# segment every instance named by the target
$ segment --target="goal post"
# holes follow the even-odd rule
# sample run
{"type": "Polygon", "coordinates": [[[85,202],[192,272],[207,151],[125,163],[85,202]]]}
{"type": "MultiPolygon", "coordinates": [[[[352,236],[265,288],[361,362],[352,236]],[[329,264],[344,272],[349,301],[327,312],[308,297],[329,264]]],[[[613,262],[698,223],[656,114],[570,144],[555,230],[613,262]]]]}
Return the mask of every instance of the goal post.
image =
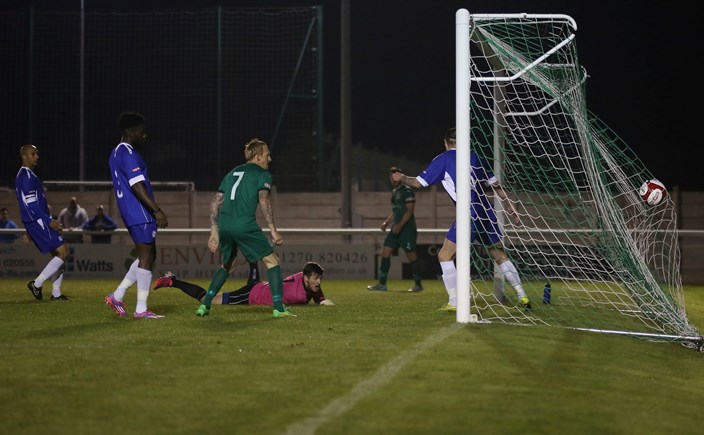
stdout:
{"type": "MultiPolygon", "coordinates": [[[[470,64],[470,41],[469,34],[470,23],[468,10],[460,9],[456,15],[456,150],[457,168],[469,167],[470,155],[470,82],[469,78],[470,64]]],[[[457,240],[456,256],[457,272],[457,322],[466,323],[470,321],[470,298],[469,289],[471,284],[470,273],[471,258],[470,253],[470,189],[462,187],[470,185],[470,177],[468,171],[456,170],[457,182],[456,220],[457,240]]]]}
{"type": "Polygon", "coordinates": [[[505,216],[498,196],[489,188],[484,189],[497,212],[504,250],[518,271],[522,286],[533,304],[529,311],[524,308],[508,281],[504,284],[485,246],[470,243],[471,222],[480,227],[483,223],[470,213],[471,189],[475,182],[470,171],[457,170],[457,322],[498,322],[522,325],[544,325],[628,335],[655,340],[680,341],[702,349],[703,337],[687,320],[682,289],[675,203],[669,195],[657,206],[648,205],[637,192],[642,182],[655,178],[634,152],[605,124],[588,109],[585,96],[586,71],[579,63],[576,44],[576,23],[570,16],[557,14],[471,14],[464,8],[456,12],[456,104],[457,168],[470,167],[470,149],[485,161],[485,167],[497,175],[519,215],[520,224],[505,216]]]}

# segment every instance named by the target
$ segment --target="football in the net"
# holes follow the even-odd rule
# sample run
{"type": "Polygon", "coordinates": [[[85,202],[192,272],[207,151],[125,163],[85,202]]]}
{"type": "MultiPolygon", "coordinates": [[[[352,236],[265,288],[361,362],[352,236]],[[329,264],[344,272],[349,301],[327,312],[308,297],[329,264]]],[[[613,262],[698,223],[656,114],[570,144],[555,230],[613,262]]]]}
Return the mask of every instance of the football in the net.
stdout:
{"type": "Polygon", "coordinates": [[[659,180],[655,179],[651,179],[644,182],[640,188],[638,193],[644,201],[648,204],[652,206],[656,206],[660,204],[665,198],[667,194],[667,191],[665,187],[659,180]]]}

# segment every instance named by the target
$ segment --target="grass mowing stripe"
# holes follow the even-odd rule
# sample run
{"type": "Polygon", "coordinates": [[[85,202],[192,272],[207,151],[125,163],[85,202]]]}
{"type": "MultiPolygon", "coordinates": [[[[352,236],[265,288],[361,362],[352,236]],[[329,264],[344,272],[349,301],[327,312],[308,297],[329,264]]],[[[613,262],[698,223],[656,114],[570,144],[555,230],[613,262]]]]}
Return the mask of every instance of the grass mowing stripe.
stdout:
{"type": "Polygon", "coordinates": [[[314,434],[318,428],[332,419],[341,415],[354,406],[359,400],[376,391],[392,380],[403,367],[414,360],[418,355],[446,339],[465,325],[456,323],[455,324],[442,328],[409,350],[402,353],[383,366],[370,377],[356,385],[349,394],[334,400],[320,410],[316,415],[288,427],[285,434],[290,435],[305,435],[314,434]]]}

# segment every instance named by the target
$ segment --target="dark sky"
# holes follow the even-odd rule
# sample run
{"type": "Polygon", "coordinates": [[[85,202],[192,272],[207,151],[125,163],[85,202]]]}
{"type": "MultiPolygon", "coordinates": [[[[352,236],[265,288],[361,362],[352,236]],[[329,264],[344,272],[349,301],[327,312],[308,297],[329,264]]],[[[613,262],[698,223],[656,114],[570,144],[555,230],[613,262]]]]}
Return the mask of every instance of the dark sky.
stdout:
{"type": "MultiPolygon", "coordinates": [[[[499,13],[516,12],[569,14],[578,23],[577,42],[580,60],[590,77],[587,83],[587,105],[636,152],[650,170],[670,188],[678,186],[683,190],[704,190],[704,177],[698,176],[700,133],[695,115],[700,94],[698,82],[699,27],[691,3],[682,1],[613,1],[609,2],[540,0],[528,2],[511,1],[397,0],[350,0],[351,34],[352,140],[371,148],[386,149],[426,163],[441,150],[440,137],[454,122],[454,20],[456,9],[463,7],[478,13],[499,13]]],[[[84,0],[86,11],[138,11],[203,9],[210,7],[324,5],[326,130],[339,135],[340,1],[200,0],[132,0],[112,1],[84,0]]],[[[1,8],[32,5],[43,10],[80,10],[81,0],[3,0],[1,8]]]]}

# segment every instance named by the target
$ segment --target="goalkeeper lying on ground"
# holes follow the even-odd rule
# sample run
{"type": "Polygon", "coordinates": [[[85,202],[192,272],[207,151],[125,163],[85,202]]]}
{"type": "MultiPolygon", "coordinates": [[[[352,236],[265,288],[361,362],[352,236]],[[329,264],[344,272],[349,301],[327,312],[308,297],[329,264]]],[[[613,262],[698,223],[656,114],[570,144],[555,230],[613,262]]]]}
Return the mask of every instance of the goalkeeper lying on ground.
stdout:
{"type": "MultiPolygon", "coordinates": [[[[332,301],[325,298],[321,286],[324,270],[319,264],[312,262],[307,262],[301,272],[291,275],[283,279],[283,304],[288,305],[301,305],[306,304],[312,299],[316,304],[325,305],[334,305],[332,301]]],[[[259,277],[258,262],[250,263],[250,270],[247,284],[236,291],[221,293],[215,296],[212,303],[226,305],[273,305],[272,298],[268,282],[260,281],[259,277]]],[[[177,279],[170,271],[163,276],[157,279],[153,287],[154,290],[164,287],[176,287],[200,302],[206,294],[207,290],[198,285],[177,279]]]]}

